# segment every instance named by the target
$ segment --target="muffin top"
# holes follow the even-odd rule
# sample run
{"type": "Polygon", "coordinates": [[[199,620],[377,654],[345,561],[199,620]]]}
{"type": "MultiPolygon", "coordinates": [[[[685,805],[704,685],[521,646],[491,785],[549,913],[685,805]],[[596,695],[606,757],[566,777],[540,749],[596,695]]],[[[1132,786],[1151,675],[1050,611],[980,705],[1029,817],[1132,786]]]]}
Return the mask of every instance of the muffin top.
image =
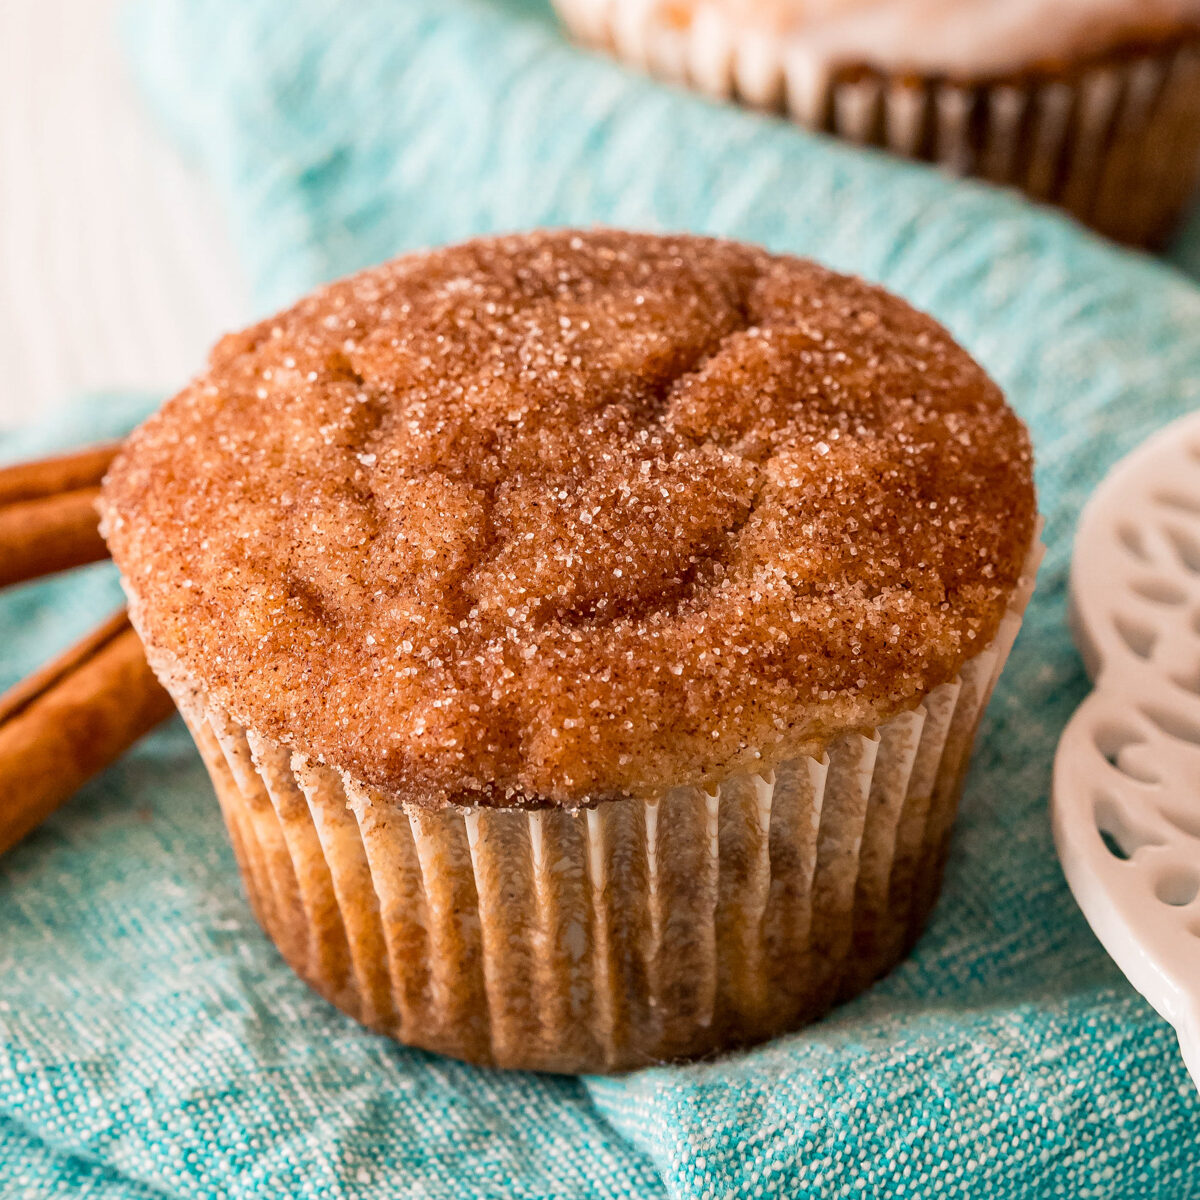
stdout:
{"type": "Polygon", "coordinates": [[[867,67],[977,78],[1073,64],[1128,47],[1137,49],[1200,30],[1200,0],[654,0],[653,10],[658,19],[682,30],[706,21],[714,37],[728,38],[728,33],[717,33],[718,24],[742,34],[757,32],[788,39],[788,54],[818,68],[867,67]]]}
{"type": "Polygon", "coordinates": [[[412,803],[573,804],[715,781],[734,769],[760,769],[912,707],[992,639],[1019,576],[1036,521],[1029,438],[996,386],[938,324],[882,290],[808,262],[725,241],[600,231],[498,237],[404,257],[323,288],[284,313],[218,343],[204,372],[132,435],[106,480],[101,505],[106,533],[130,595],[132,614],[156,666],[248,726],[412,803]]]}

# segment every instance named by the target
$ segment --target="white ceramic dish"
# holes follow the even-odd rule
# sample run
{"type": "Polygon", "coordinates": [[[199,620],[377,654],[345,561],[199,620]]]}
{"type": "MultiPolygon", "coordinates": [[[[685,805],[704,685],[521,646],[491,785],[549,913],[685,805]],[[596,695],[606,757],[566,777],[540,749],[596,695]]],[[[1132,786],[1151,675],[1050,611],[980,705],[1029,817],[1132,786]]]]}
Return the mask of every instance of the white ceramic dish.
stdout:
{"type": "Polygon", "coordinates": [[[1187,1068],[1200,1088],[1200,413],[1192,413],[1159,432],[1121,462],[1110,473],[1085,508],[1079,525],[1071,574],[1072,629],[1095,687],[1062,733],[1054,766],[1053,821],[1056,845],[1071,890],[1102,943],[1133,984],[1176,1031],[1187,1068]]]}

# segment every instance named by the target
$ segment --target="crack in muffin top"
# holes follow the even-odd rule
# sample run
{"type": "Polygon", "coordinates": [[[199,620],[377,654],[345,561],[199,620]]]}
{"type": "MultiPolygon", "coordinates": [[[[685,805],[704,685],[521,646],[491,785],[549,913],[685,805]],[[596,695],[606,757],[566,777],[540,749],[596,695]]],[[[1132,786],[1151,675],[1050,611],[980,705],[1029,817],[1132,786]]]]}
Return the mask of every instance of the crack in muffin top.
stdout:
{"type": "Polygon", "coordinates": [[[561,231],[485,239],[400,258],[321,289],[288,311],[218,343],[207,370],[134,433],[109,473],[100,508],[150,658],[247,726],[411,803],[568,804],[716,782],[732,770],[761,769],[912,708],[995,636],[1034,532],[1035,505],[1029,437],[995,385],[938,324],[882,290],[799,259],[699,237],[561,231]]]}

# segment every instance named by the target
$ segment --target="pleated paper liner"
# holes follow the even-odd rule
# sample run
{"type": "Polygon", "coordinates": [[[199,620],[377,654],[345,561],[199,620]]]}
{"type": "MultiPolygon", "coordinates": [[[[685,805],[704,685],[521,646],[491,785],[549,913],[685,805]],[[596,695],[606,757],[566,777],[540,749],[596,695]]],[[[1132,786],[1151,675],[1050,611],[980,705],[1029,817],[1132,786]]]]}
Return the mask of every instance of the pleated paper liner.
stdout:
{"type": "Polygon", "coordinates": [[[610,801],[582,811],[410,808],[252,733],[190,695],[177,694],[215,785],[253,910],[286,959],[322,996],[366,1024],[407,1043],[480,1063],[552,1071],[610,1071],[712,1052],[795,1028],[869,985],[909,950],[936,901],[948,840],[976,728],[1021,623],[1041,548],[1037,546],[995,640],[915,709],[866,734],[843,735],[820,757],[787,761],[768,774],[735,774],[712,790],[678,787],[654,802],[610,801]]]}
{"type": "Polygon", "coordinates": [[[1156,247],[1166,240],[1192,196],[1200,166],[1200,37],[1181,37],[1159,47],[1111,54],[1056,73],[1039,72],[971,83],[909,75],[892,75],[864,68],[819,71],[804,57],[788,53],[786,40],[741,30],[712,8],[700,8],[690,23],[670,23],[660,15],[665,6],[638,0],[554,0],[564,20],[577,37],[659,77],[770,111],[785,113],[807,127],[1019,189],[1035,199],[1058,205],[1086,224],[1119,241],[1156,247]]]}

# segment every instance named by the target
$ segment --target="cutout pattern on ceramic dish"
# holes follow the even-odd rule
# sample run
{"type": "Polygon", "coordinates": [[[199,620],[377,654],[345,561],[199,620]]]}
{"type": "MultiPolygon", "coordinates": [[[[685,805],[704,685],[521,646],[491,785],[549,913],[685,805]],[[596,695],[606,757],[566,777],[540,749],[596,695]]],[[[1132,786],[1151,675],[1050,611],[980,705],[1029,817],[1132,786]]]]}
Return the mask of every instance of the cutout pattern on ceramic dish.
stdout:
{"type": "Polygon", "coordinates": [[[1055,841],[1071,890],[1100,940],[1136,988],[1175,1029],[1188,1070],[1200,1088],[1200,413],[1193,413],[1160,431],[1115,467],[1084,509],[1077,537],[1071,574],[1071,622],[1094,689],[1077,711],[1060,739],[1054,768],[1053,817],[1055,841]]]}

